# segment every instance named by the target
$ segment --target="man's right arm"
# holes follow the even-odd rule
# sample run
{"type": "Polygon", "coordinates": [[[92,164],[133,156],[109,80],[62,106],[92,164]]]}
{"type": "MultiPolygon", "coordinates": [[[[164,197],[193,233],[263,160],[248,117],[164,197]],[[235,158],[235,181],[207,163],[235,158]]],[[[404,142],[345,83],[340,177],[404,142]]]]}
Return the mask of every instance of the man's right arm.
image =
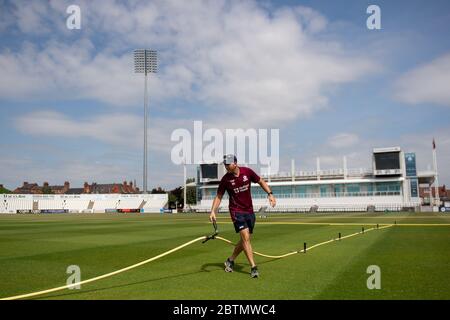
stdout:
{"type": "Polygon", "coordinates": [[[216,212],[219,207],[219,206],[221,202],[222,198],[223,195],[217,194],[213,201],[212,207],[209,219],[210,219],[211,223],[214,220],[216,220],[216,212]]]}

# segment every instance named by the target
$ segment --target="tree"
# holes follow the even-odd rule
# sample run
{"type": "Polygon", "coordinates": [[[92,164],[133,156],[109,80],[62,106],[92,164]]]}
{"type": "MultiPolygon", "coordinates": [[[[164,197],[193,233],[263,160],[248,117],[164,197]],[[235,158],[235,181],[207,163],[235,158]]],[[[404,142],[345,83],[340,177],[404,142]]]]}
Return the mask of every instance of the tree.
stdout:
{"type": "Polygon", "coordinates": [[[172,208],[176,206],[176,202],[178,202],[178,205],[182,207],[184,202],[183,197],[183,191],[181,186],[174,189],[169,192],[169,206],[172,208]]]}
{"type": "Polygon", "coordinates": [[[170,193],[169,192],[168,199],[168,205],[170,209],[171,207],[171,209],[176,207],[176,204],[177,198],[174,194],[170,193]]]}
{"type": "Polygon", "coordinates": [[[49,186],[44,186],[42,189],[42,193],[45,194],[54,194],[54,193],[49,186]]]}
{"type": "Polygon", "coordinates": [[[197,194],[196,196],[197,190],[195,186],[192,187],[187,187],[186,194],[186,203],[189,204],[196,204],[197,194]]]}
{"type": "MultiPolygon", "coordinates": [[[[180,186],[168,192],[168,202],[169,208],[174,208],[176,207],[176,203],[178,203],[178,208],[183,208],[184,202],[184,189],[183,191],[184,186],[180,186]]],[[[186,190],[186,203],[189,204],[196,204],[196,194],[197,190],[196,186],[188,186],[186,190]]],[[[189,178],[186,180],[186,184],[187,183],[195,182],[195,178],[189,178]]],[[[154,193],[153,191],[152,189],[152,193],[154,193]]]]}
{"type": "Polygon", "coordinates": [[[154,188],[151,190],[151,194],[161,194],[168,193],[165,190],[160,187],[156,187],[158,188],[154,188]]]}
{"type": "Polygon", "coordinates": [[[7,194],[11,193],[11,191],[3,187],[3,185],[0,185],[0,194],[7,194]]]}

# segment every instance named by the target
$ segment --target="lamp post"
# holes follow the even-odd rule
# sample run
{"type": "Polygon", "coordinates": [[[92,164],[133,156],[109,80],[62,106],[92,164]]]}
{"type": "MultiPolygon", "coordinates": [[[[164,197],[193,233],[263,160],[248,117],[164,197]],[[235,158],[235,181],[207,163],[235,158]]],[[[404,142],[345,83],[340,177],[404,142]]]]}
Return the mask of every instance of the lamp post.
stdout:
{"type": "Polygon", "coordinates": [[[144,102],[144,148],[143,171],[143,193],[145,194],[148,192],[147,183],[148,162],[147,157],[148,153],[147,149],[148,145],[147,137],[148,117],[148,100],[147,77],[148,73],[157,73],[157,51],[153,50],[143,49],[136,49],[134,52],[134,61],[135,73],[145,73],[144,102]]]}
{"type": "Polygon", "coordinates": [[[187,202],[187,181],[186,183],[187,178],[186,161],[183,162],[184,180],[184,188],[183,192],[184,192],[183,196],[184,200],[183,209],[184,212],[187,212],[187,206],[186,208],[187,202]]]}

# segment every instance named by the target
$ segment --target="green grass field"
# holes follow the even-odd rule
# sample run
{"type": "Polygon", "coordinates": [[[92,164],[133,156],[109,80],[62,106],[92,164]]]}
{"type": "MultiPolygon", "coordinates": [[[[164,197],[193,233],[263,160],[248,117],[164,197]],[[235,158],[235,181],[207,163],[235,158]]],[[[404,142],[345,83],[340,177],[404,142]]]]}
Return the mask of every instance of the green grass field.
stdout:
{"type": "MultiPolygon", "coordinates": [[[[450,299],[450,215],[431,213],[391,213],[369,214],[356,213],[352,214],[270,214],[268,218],[258,218],[252,242],[255,251],[271,255],[278,255],[302,249],[304,241],[311,246],[337,237],[339,231],[343,236],[360,231],[363,225],[366,230],[377,224],[398,224],[389,228],[369,232],[346,239],[325,244],[310,251],[279,259],[256,257],[260,272],[260,279],[251,279],[249,275],[250,267],[243,253],[237,260],[234,273],[223,272],[223,261],[231,254],[232,246],[216,239],[204,244],[200,241],[158,260],[109,278],[83,285],[80,290],[65,290],[37,297],[33,299],[266,299],[274,300],[285,299],[450,299]],[[366,271],[371,264],[381,268],[381,289],[368,290],[366,283],[370,275],[366,271]]],[[[94,214],[90,215],[62,214],[46,215],[0,215],[0,298],[33,292],[65,285],[68,277],[66,270],[69,265],[78,265],[81,269],[81,281],[120,269],[155,256],[200,236],[210,234],[213,230],[205,215],[181,214],[168,215],[150,214],[94,214]]],[[[221,214],[218,218],[220,235],[235,242],[238,238],[227,214],[221,214]]]]}

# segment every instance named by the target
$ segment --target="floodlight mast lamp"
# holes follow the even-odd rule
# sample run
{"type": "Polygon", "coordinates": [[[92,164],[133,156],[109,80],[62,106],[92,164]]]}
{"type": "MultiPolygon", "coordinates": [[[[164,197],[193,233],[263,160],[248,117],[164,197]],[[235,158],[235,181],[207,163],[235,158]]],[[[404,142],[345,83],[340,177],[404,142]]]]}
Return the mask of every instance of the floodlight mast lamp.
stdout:
{"type": "Polygon", "coordinates": [[[153,50],[143,49],[136,49],[134,52],[134,61],[135,73],[145,73],[144,102],[144,149],[143,172],[143,193],[148,193],[147,183],[148,163],[148,143],[147,138],[148,116],[148,100],[147,77],[148,73],[157,73],[157,51],[153,50]]]}

